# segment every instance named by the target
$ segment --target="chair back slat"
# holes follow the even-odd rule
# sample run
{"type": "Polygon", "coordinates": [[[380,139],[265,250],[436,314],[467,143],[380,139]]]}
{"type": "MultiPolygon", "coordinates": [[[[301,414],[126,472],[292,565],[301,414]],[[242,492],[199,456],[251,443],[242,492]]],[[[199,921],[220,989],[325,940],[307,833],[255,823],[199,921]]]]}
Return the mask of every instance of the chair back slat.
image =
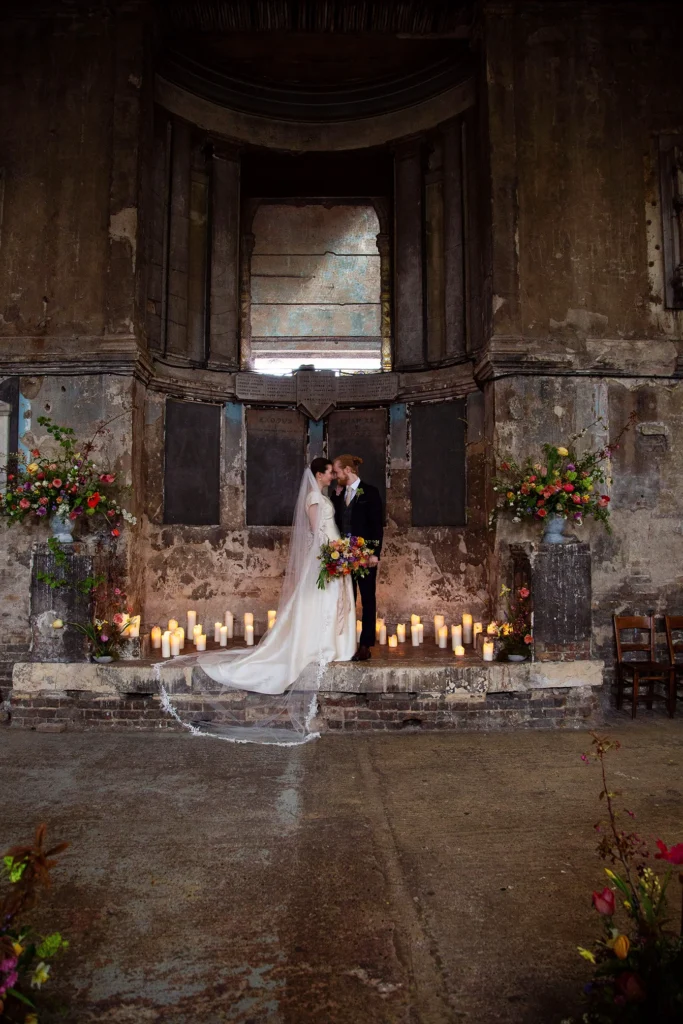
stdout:
{"type": "Polygon", "coordinates": [[[670,664],[675,664],[677,655],[683,656],[683,641],[679,641],[675,640],[673,634],[676,632],[683,632],[683,616],[670,616],[668,614],[665,618],[665,625],[670,664]]]}
{"type": "Polygon", "coordinates": [[[617,661],[623,661],[623,654],[635,652],[646,653],[649,660],[655,661],[655,650],[654,617],[650,616],[614,616],[614,624],[617,653],[617,661]],[[632,630],[637,633],[642,632],[649,634],[647,642],[639,641],[622,641],[622,631],[632,630]]]}

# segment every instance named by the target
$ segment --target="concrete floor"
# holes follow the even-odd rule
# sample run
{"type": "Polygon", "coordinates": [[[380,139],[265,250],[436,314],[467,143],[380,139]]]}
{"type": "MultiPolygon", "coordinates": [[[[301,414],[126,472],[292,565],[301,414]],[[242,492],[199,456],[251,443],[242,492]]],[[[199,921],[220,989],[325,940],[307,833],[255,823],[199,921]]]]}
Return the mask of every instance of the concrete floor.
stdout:
{"type": "MultiPolygon", "coordinates": [[[[211,1022],[280,1024],[444,1024],[448,1022],[554,1022],[575,1009],[588,968],[574,950],[598,932],[589,894],[605,880],[594,850],[599,784],[597,769],[579,760],[590,739],[586,733],[535,732],[331,737],[292,751],[173,735],[97,733],[49,735],[3,729],[0,733],[2,804],[0,846],[26,840],[37,822],[47,821],[51,840],[71,840],[49,897],[51,927],[60,926],[73,945],[56,969],[53,989],[71,1006],[64,1022],[125,1024],[211,1022]]],[[[613,759],[613,783],[622,787],[643,833],[683,841],[683,719],[655,718],[612,728],[624,747],[613,759]]]]}

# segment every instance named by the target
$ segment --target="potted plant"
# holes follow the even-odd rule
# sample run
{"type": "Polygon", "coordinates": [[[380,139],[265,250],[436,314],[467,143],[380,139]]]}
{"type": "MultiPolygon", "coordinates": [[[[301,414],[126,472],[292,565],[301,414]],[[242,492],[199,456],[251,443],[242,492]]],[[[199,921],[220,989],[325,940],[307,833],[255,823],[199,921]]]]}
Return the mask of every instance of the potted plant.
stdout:
{"type": "Polygon", "coordinates": [[[116,475],[102,470],[91,457],[96,449],[96,438],[106,428],[100,427],[91,441],[78,443],[73,429],[54,424],[49,417],[40,416],[38,420],[53,440],[51,452],[42,452],[37,447],[31,450],[30,455],[20,452],[13,455],[5,468],[7,484],[6,492],[0,495],[0,516],[12,524],[51,518],[54,537],[62,544],[71,544],[74,525],[80,521],[87,521],[95,517],[103,517],[112,538],[118,538],[123,521],[131,525],[136,525],[136,518],[119,504],[110,491],[116,475]]]}
{"type": "Polygon", "coordinates": [[[122,641],[122,637],[118,624],[97,618],[93,622],[85,623],[69,623],[76,629],[85,635],[88,641],[92,658],[95,662],[107,664],[118,658],[122,641]]]}
{"type": "Polygon", "coordinates": [[[518,588],[513,595],[513,591],[509,587],[502,585],[500,595],[506,602],[506,617],[502,622],[492,621],[487,630],[487,634],[499,638],[500,642],[499,656],[513,662],[523,662],[529,657],[533,643],[533,637],[531,631],[530,590],[525,587],[518,588]]]}

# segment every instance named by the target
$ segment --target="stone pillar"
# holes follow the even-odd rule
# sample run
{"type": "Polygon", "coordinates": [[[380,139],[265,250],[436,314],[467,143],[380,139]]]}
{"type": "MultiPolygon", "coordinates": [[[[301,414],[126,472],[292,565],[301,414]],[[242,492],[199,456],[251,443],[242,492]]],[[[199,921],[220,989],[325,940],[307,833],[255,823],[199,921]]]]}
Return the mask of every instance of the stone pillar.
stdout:
{"type": "Polygon", "coordinates": [[[210,329],[209,368],[239,370],[239,214],[240,166],[238,153],[222,152],[215,155],[212,164],[211,202],[212,214],[212,227],[210,273],[210,329]]]}
{"type": "Polygon", "coordinates": [[[535,659],[541,661],[571,661],[591,658],[592,617],[591,604],[591,561],[590,546],[586,543],[546,544],[542,543],[526,543],[510,546],[514,575],[514,587],[528,586],[531,591],[534,613],[534,643],[535,659]]]}
{"type": "Polygon", "coordinates": [[[462,358],[465,354],[465,294],[463,200],[462,127],[459,121],[450,123],[442,134],[443,156],[443,208],[445,321],[445,354],[448,359],[462,358]]]}
{"type": "Polygon", "coordinates": [[[166,338],[166,356],[180,365],[188,363],[188,339],[187,335],[188,317],[188,273],[189,253],[191,130],[189,125],[178,120],[173,126],[171,154],[171,181],[167,315],[166,338]]]}
{"type": "Polygon", "coordinates": [[[419,143],[405,143],[397,149],[395,156],[395,275],[394,279],[395,337],[396,369],[424,366],[425,361],[424,340],[423,247],[423,198],[422,152],[419,143]]]}

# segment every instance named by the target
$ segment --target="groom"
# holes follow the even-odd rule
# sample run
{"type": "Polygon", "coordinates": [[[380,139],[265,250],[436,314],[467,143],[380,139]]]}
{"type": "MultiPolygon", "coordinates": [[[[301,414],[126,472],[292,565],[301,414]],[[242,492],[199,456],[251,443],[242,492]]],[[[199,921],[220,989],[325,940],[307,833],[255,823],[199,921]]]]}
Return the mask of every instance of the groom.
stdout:
{"type": "MultiPolygon", "coordinates": [[[[383,512],[381,498],[377,488],[361,480],[358,474],[362,459],[352,455],[340,455],[333,460],[333,470],[337,483],[329,486],[330,496],[334,506],[336,522],[341,536],[361,536],[374,546],[374,554],[380,558],[383,535],[383,512]]],[[[377,567],[370,569],[368,575],[353,581],[354,597],[360,591],[362,610],[362,629],[358,649],[353,657],[352,661],[365,661],[371,658],[370,648],[375,645],[376,625],[376,589],[377,567]]]]}

